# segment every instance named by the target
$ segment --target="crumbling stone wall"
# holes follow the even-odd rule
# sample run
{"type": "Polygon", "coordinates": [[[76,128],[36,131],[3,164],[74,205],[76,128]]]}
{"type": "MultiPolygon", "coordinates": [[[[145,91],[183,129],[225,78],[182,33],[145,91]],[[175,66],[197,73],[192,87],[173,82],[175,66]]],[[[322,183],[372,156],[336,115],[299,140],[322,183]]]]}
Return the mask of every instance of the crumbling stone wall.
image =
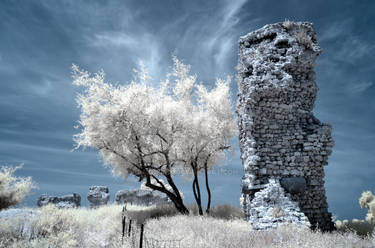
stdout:
{"type": "Polygon", "coordinates": [[[334,142],[331,136],[331,126],[320,122],[312,113],[318,90],[315,80],[314,66],[316,57],[321,53],[321,49],[318,45],[316,34],[311,23],[296,23],[288,21],[265,26],[258,30],[241,37],[239,41],[238,84],[239,90],[237,112],[239,116],[240,144],[241,156],[245,172],[242,182],[242,191],[244,199],[244,208],[249,220],[255,223],[257,218],[252,215],[251,206],[257,192],[264,190],[272,179],[276,179],[287,193],[291,201],[297,202],[301,211],[307,216],[312,228],[318,227],[323,230],[330,230],[334,229],[326,200],[324,184],[324,171],[323,166],[327,164],[328,157],[331,153],[334,142]]]}

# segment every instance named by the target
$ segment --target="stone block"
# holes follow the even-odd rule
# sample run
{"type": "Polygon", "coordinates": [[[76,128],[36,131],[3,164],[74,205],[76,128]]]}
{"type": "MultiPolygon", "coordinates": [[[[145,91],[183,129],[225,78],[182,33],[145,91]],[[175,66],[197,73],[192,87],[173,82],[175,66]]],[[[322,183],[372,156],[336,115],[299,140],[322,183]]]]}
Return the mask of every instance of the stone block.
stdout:
{"type": "Polygon", "coordinates": [[[73,194],[65,195],[60,197],[54,196],[50,196],[46,194],[42,194],[38,199],[37,202],[37,206],[40,207],[44,206],[48,204],[52,204],[59,208],[67,208],[80,207],[81,198],[79,194],[75,193],[71,193],[73,194]]]}
{"type": "Polygon", "coordinates": [[[91,208],[95,208],[104,205],[106,205],[110,198],[109,190],[108,187],[104,186],[91,186],[90,188],[89,186],[89,191],[87,197],[88,200],[91,208]]]}

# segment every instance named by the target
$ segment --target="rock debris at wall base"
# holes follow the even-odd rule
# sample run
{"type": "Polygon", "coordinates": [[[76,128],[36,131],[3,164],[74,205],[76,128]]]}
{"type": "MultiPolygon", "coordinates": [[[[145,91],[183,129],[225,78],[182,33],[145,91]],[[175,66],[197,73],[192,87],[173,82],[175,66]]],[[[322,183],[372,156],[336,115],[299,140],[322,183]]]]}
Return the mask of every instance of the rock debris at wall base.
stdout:
{"type": "Polygon", "coordinates": [[[309,227],[311,226],[308,219],[302,211],[300,210],[297,202],[291,200],[290,195],[284,191],[280,184],[278,179],[274,178],[270,178],[268,183],[265,188],[255,193],[253,199],[247,203],[249,206],[249,213],[246,214],[250,223],[255,230],[262,230],[270,228],[276,228],[278,225],[286,223],[293,223],[299,226],[304,226],[309,227]]]}
{"type": "Polygon", "coordinates": [[[318,90],[315,80],[315,60],[322,50],[318,45],[316,34],[311,23],[297,22],[286,22],[267,25],[260,29],[241,37],[239,41],[238,84],[239,91],[237,107],[241,156],[245,172],[242,182],[242,188],[244,207],[247,217],[254,225],[264,220],[253,215],[251,209],[256,193],[264,190],[273,178],[284,187],[291,201],[298,203],[299,211],[305,215],[311,224],[311,228],[319,228],[323,230],[333,230],[334,226],[329,212],[325,194],[323,165],[327,165],[328,157],[331,153],[334,142],[331,136],[332,129],[330,125],[320,122],[312,113],[318,90]]]}

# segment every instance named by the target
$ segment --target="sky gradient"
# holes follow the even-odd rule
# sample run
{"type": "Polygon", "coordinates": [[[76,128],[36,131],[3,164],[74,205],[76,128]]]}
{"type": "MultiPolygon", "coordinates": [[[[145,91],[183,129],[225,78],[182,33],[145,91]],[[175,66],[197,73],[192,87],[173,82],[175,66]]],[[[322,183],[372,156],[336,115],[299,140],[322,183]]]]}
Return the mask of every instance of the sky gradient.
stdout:
{"type": "MultiPolygon", "coordinates": [[[[24,162],[24,167],[15,174],[21,176],[32,176],[39,188],[23,203],[29,206],[35,206],[37,197],[42,193],[60,195],[76,192],[81,193],[83,205],[87,205],[86,195],[90,185],[109,185],[112,201],[115,191],[122,189],[138,188],[140,184],[130,177],[126,181],[112,176],[109,169],[104,167],[95,150],[73,151],[72,136],[79,131],[74,129],[80,116],[74,99],[79,89],[72,85],[71,67],[73,63],[93,73],[103,68],[109,82],[127,84],[132,78],[132,71],[142,59],[149,71],[154,85],[164,78],[172,65],[171,54],[175,52],[184,63],[191,64],[192,70],[205,85],[213,85],[217,77],[233,76],[231,96],[236,103],[237,85],[235,80],[237,59],[237,42],[240,37],[267,24],[288,20],[313,22],[318,36],[318,41],[324,52],[317,60],[316,73],[319,90],[314,113],[322,122],[331,123],[334,129],[333,136],[336,144],[325,168],[327,197],[330,211],[340,219],[351,218],[363,219],[366,211],[360,209],[358,202],[361,192],[367,190],[375,191],[375,42],[375,1],[338,0],[334,1],[300,1],[296,0],[278,1],[215,0],[197,1],[177,1],[173,0],[153,1],[89,1],[5,0],[0,2],[0,165],[17,165],[24,162]]],[[[232,142],[236,147],[236,154],[228,159],[210,178],[212,187],[214,204],[230,203],[239,206],[240,183],[243,173],[237,139],[232,142]]],[[[188,202],[192,201],[191,183],[178,177],[178,182],[188,202]]]]}

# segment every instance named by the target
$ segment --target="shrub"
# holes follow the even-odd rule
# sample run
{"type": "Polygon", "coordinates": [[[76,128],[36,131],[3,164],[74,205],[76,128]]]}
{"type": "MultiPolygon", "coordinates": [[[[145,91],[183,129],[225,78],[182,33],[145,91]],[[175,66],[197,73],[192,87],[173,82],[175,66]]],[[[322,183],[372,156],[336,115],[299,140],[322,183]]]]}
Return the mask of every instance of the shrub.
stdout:
{"type": "Polygon", "coordinates": [[[286,19],[282,24],[284,28],[288,30],[291,29],[294,24],[292,21],[286,19]]]}
{"type": "Polygon", "coordinates": [[[30,177],[22,178],[24,177],[14,177],[13,175],[16,170],[23,166],[13,167],[2,166],[0,169],[0,212],[2,209],[6,209],[14,205],[18,204],[22,202],[24,198],[34,186],[30,177]]]}
{"type": "MultiPolygon", "coordinates": [[[[169,217],[178,215],[180,213],[176,209],[172,204],[165,204],[149,207],[144,207],[143,209],[129,210],[128,208],[126,216],[131,219],[137,222],[138,225],[145,223],[151,219],[157,219],[161,217],[169,217]]],[[[210,211],[209,216],[214,218],[227,220],[234,219],[243,219],[244,215],[242,209],[233,206],[229,204],[219,205],[213,207],[210,211]]],[[[190,205],[186,205],[189,210],[190,216],[195,216],[199,214],[198,208],[195,203],[190,205]]]]}
{"type": "Polygon", "coordinates": [[[234,219],[244,219],[244,214],[242,209],[237,207],[235,207],[229,204],[225,204],[223,205],[218,205],[213,207],[210,211],[210,216],[219,219],[223,219],[227,220],[234,219]]]}
{"type": "Polygon", "coordinates": [[[361,208],[367,208],[368,210],[368,212],[366,216],[366,221],[373,224],[375,223],[375,198],[373,194],[369,191],[364,191],[366,192],[363,192],[359,200],[359,205],[360,203],[361,208]]]}
{"type": "Polygon", "coordinates": [[[147,220],[152,219],[163,217],[172,216],[176,215],[179,213],[177,209],[171,204],[161,204],[163,205],[159,205],[146,208],[137,210],[128,210],[126,216],[127,214],[127,217],[137,222],[138,225],[145,223],[147,220]]]}
{"type": "Polygon", "coordinates": [[[75,247],[78,245],[79,237],[80,232],[77,231],[81,229],[79,225],[70,212],[62,209],[59,209],[54,206],[50,204],[49,205],[42,207],[40,212],[37,216],[33,221],[32,226],[32,238],[42,240],[46,240],[49,245],[53,247],[75,247]]]}
{"type": "Polygon", "coordinates": [[[374,229],[375,225],[363,220],[354,219],[350,221],[349,220],[339,221],[339,220],[335,222],[335,226],[338,232],[353,232],[360,236],[364,236],[363,237],[371,235],[374,229]]]}
{"type": "Polygon", "coordinates": [[[313,44],[312,40],[310,36],[304,28],[301,27],[297,30],[296,31],[294,35],[293,35],[297,42],[303,45],[307,48],[312,50],[313,44]]]}
{"type": "Polygon", "coordinates": [[[359,200],[360,207],[363,208],[368,208],[370,201],[371,203],[374,199],[374,195],[369,191],[364,191],[366,192],[363,192],[359,200]]]}
{"type": "Polygon", "coordinates": [[[312,49],[313,45],[313,42],[311,37],[307,32],[307,31],[303,26],[301,22],[293,22],[289,20],[285,20],[282,24],[282,25],[286,30],[290,30],[290,31],[297,42],[303,45],[308,49],[312,49]]]}
{"type": "Polygon", "coordinates": [[[0,223],[0,247],[11,247],[12,244],[15,243],[24,238],[24,224],[23,219],[19,216],[15,216],[14,218],[10,219],[1,220],[0,223]]]}
{"type": "Polygon", "coordinates": [[[112,244],[117,242],[121,237],[121,212],[122,206],[114,205],[103,206],[96,209],[79,208],[69,209],[59,209],[50,204],[39,209],[34,216],[29,220],[30,225],[25,226],[25,218],[14,218],[6,220],[1,219],[0,224],[0,247],[70,247],[113,247],[112,244]]]}
{"type": "Polygon", "coordinates": [[[363,236],[369,236],[372,234],[374,237],[375,217],[375,197],[370,191],[367,191],[363,192],[359,200],[360,207],[363,208],[367,208],[368,212],[366,216],[366,221],[362,220],[354,219],[351,221],[348,220],[338,221],[335,222],[335,225],[338,231],[345,232],[350,231],[354,232],[358,235],[363,236]]]}

